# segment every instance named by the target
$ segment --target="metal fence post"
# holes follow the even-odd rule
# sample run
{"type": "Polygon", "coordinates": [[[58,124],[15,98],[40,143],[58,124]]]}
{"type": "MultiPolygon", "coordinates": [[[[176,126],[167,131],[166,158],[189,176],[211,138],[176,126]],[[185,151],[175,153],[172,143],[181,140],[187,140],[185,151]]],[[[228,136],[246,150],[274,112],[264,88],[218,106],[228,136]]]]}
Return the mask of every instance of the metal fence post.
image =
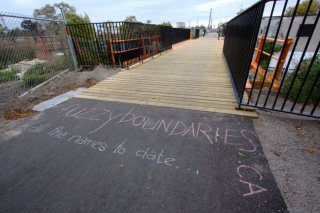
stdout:
{"type": "MultiPolygon", "coordinates": [[[[77,70],[79,66],[78,67],[78,62],[76,57],[75,50],[73,43],[69,34],[67,32],[67,40],[68,44],[71,54],[75,70],[77,70]]],[[[65,30],[66,28],[67,22],[65,16],[64,10],[62,7],[60,8],[64,24],[65,24],[65,30]]]]}

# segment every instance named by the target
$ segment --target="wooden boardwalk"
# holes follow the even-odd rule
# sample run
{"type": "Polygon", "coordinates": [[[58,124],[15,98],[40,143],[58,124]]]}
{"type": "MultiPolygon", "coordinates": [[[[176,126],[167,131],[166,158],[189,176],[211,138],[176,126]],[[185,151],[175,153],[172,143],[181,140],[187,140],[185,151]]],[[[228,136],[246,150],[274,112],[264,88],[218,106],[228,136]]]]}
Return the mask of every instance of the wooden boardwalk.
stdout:
{"type": "Polygon", "coordinates": [[[244,111],[236,110],[237,104],[222,53],[222,43],[215,38],[198,38],[200,39],[186,41],[173,46],[173,50],[152,59],[141,64],[136,65],[129,70],[125,70],[105,80],[90,88],[76,97],[82,98],[140,104],[195,110],[215,112],[253,117],[258,117],[255,112],[244,111]]]}

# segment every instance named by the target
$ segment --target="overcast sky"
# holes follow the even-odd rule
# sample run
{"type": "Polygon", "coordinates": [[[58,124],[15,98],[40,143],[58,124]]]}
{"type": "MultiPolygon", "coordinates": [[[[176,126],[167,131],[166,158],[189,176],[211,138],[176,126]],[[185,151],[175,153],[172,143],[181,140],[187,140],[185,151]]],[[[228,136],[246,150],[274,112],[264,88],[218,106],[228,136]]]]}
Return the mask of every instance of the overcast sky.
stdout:
{"type": "MultiPolygon", "coordinates": [[[[209,17],[210,8],[214,9],[212,13],[213,24],[217,25],[221,21],[225,22],[225,21],[234,17],[241,8],[246,8],[254,4],[258,0],[173,0],[120,0],[116,1],[102,0],[64,0],[70,5],[76,7],[78,13],[82,14],[85,12],[89,15],[91,22],[118,21],[123,21],[127,16],[132,15],[136,16],[137,20],[141,22],[145,22],[150,19],[154,24],[158,24],[164,21],[170,21],[174,26],[176,22],[185,22],[187,27],[189,26],[189,19],[191,27],[197,24],[207,26],[209,17]]],[[[51,4],[59,2],[61,0],[49,0],[45,1],[35,0],[1,0],[1,8],[2,12],[17,13],[27,15],[32,15],[34,9],[42,8],[46,3],[51,4]]]]}

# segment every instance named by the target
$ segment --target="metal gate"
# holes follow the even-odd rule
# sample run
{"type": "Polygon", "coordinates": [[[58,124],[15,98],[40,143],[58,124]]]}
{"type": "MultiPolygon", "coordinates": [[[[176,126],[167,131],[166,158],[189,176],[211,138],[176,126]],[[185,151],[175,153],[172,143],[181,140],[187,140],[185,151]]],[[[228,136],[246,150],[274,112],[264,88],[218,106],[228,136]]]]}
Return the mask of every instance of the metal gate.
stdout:
{"type": "Polygon", "coordinates": [[[289,5],[287,1],[280,1],[276,0],[268,1],[264,0],[255,4],[228,22],[226,26],[224,46],[223,51],[231,74],[235,92],[238,99],[239,107],[244,106],[248,106],[320,118],[319,102],[320,96],[320,56],[319,52],[320,36],[319,11],[314,11],[312,6],[314,1],[309,1],[305,11],[301,11],[301,2],[297,0],[294,5],[289,5]],[[281,10],[281,15],[277,14],[281,10]]]}

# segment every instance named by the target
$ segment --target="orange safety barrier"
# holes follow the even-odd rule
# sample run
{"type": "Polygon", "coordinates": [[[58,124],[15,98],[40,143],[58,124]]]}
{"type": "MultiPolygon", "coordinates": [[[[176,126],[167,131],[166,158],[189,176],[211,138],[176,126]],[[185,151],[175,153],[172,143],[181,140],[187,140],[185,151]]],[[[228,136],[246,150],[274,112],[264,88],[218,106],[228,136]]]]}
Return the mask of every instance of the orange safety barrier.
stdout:
{"type": "MultiPolygon", "coordinates": [[[[279,39],[275,40],[274,38],[265,38],[265,36],[258,36],[259,42],[258,47],[254,49],[256,50],[256,55],[254,59],[251,63],[250,70],[251,72],[256,73],[257,71],[257,77],[255,85],[260,85],[263,83],[265,87],[266,86],[270,86],[272,82],[273,77],[274,81],[272,85],[272,89],[275,91],[279,91],[280,79],[281,73],[288,53],[293,42],[292,38],[287,39],[287,41],[279,39]],[[276,65],[272,73],[267,73],[265,77],[265,81],[263,82],[262,81],[265,74],[266,70],[261,67],[261,64],[257,70],[257,68],[261,54],[267,55],[267,56],[271,57],[277,61],[276,65]],[[278,43],[283,43],[282,50],[283,48],[283,52],[280,58],[274,55],[262,50],[265,40],[278,43]],[[277,66],[279,68],[276,70],[277,66]]],[[[249,80],[247,80],[246,89],[251,89],[252,87],[252,82],[249,80]]]]}

